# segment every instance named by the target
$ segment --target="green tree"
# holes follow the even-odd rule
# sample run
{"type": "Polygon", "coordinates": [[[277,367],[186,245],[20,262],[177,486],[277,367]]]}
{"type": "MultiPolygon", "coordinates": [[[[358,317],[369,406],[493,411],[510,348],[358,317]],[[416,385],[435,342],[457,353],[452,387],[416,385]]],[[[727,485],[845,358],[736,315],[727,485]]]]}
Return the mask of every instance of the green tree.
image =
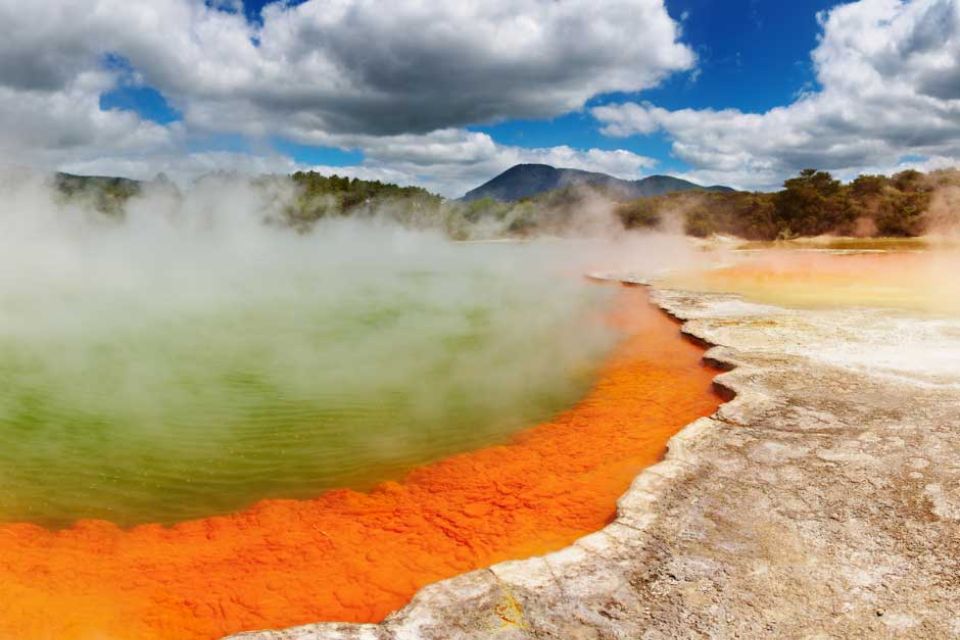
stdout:
{"type": "Polygon", "coordinates": [[[789,233],[798,235],[815,236],[838,230],[851,224],[856,217],[851,205],[846,189],[830,173],[813,169],[803,169],[798,176],[785,181],[783,190],[776,195],[774,202],[775,221],[779,234],[789,233]]]}
{"type": "Polygon", "coordinates": [[[624,227],[628,229],[643,228],[656,228],[661,222],[661,216],[656,202],[651,198],[641,198],[619,205],[616,210],[616,214],[620,219],[624,227]]]}
{"type": "Polygon", "coordinates": [[[886,176],[878,175],[859,175],[850,185],[850,193],[853,198],[863,199],[881,195],[891,182],[886,176]]]}

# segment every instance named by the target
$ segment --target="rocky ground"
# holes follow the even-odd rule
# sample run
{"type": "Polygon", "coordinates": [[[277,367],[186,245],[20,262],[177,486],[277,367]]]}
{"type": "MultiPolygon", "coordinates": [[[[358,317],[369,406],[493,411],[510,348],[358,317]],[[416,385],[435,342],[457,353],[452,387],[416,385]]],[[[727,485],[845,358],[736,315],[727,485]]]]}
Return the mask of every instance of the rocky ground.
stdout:
{"type": "Polygon", "coordinates": [[[617,521],[560,552],[472,572],[422,589],[410,605],[378,625],[317,624],[281,631],[240,634],[234,640],[622,639],[713,638],[960,638],[960,320],[912,317],[894,311],[863,309],[800,311],[748,303],[729,295],[657,291],[653,297],[666,311],[685,321],[684,333],[713,345],[706,356],[727,370],[716,381],[733,398],[713,416],[696,421],[671,440],[666,460],[644,471],[620,501],[617,521]]]}

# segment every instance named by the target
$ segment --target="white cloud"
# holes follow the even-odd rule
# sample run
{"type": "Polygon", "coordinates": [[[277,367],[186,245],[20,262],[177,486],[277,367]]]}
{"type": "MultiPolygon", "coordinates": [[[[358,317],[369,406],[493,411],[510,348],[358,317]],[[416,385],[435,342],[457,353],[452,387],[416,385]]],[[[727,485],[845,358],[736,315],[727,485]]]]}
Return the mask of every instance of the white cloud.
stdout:
{"type": "Polygon", "coordinates": [[[74,152],[84,153],[92,149],[107,148],[118,150],[132,150],[148,148],[161,148],[169,144],[179,127],[168,128],[144,121],[131,112],[103,111],[99,109],[99,93],[106,84],[102,73],[86,72],[80,74],[60,90],[51,92],[37,91],[20,91],[0,85],[0,123],[7,123],[0,126],[0,151],[13,151],[23,159],[66,156],[74,152]]]}
{"type": "Polygon", "coordinates": [[[162,173],[175,182],[182,184],[188,183],[200,175],[217,172],[226,172],[247,175],[284,174],[307,168],[282,155],[264,155],[215,151],[187,153],[155,153],[147,155],[132,155],[104,156],[62,163],[59,168],[65,172],[83,175],[121,176],[144,180],[149,180],[162,173]]]}
{"type": "Polygon", "coordinates": [[[517,163],[540,163],[605,172],[623,178],[637,178],[647,169],[655,165],[655,160],[623,150],[578,150],[565,146],[538,148],[527,148],[498,144],[487,134],[451,128],[422,135],[340,137],[327,143],[364,148],[366,156],[361,164],[353,166],[308,165],[275,153],[191,152],[174,151],[145,154],[106,155],[73,160],[59,164],[62,170],[78,174],[117,175],[149,180],[161,171],[176,182],[184,183],[201,174],[216,171],[225,171],[251,175],[290,173],[299,170],[313,170],[323,173],[420,186],[449,197],[456,197],[517,163]]]}
{"type": "MultiPolygon", "coordinates": [[[[421,178],[429,176],[449,194],[513,159],[555,161],[633,176],[651,161],[627,152],[577,151],[565,147],[525,150],[495,144],[488,136],[463,130],[465,125],[519,117],[548,117],[580,109],[591,96],[607,91],[633,91],[656,85],[665,75],[694,66],[694,53],[679,41],[679,27],[669,16],[661,0],[465,0],[458,2],[411,0],[313,0],[292,7],[282,2],[266,6],[261,25],[247,23],[234,0],[207,3],[199,0],[37,0],[0,0],[0,154],[69,167],[126,167],[130,174],[167,167],[178,154],[190,159],[184,166],[203,166],[200,155],[181,152],[187,140],[214,132],[242,133],[255,139],[279,135],[300,142],[362,149],[368,158],[363,170],[421,178]],[[156,87],[184,117],[184,122],[166,126],[144,121],[131,111],[100,111],[98,97],[122,78],[156,87]],[[107,54],[130,62],[133,72],[103,64],[107,54]]],[[[202,155],[234,166],[236,154],[202,155]]]]}
{"type": "Polygon", "coordinates": [[[960,0],[865,0],[835,8],[819,16],[823,34],[812,56],[821,90],[805,94],[790,105],[755,114],[732,110],[666,110],[650,104],[608,105],[591,110],[604,127],[602,131],[612,136],[647,134],[662,128],[672,139],[674,154],[694,167],[688,176],[703,182],[723,182],[745,187],[773,188],[787,176],[804,167],[817,167],[849,176],[868,167],[889,170],[908,164],[908,156],[960,159],[960,0]]]}
{"type": "MultiPolygon", "coordinates": [[[[201,51],[212,68],[231,69],[238,57],[247,73],[219,74],[213,86],[189,59],[164,61],[164,70],[180,65],[175,75],[166,74],[156,82],[175,96],[190,96],[187,118],[215,129],[223,109],[252,125],[261,120],[281,120],[305,135],[312,132],[381,134],[418,133],[513,117],[547,117],[579,109],[591,96],[608,91],[633,91],[654,86],[667,74],[692,67],[695,58],[689,48],[678,42],[678,26],[668,15],[661,0],[565,0],[462,0],[458,2],[394,0],[387,9],[377,0],[314,1],[291,7],[281,4],[268,5],[263,14],[263,26],[255,33],[229,39],[231,22],[215,18],[201,51]],[[259,48],[250,44],[249,35],[257,36],[259,48]]],[[[156,54],[131,57],[150,82],[157,75],[148,68],[156,54]]]]}
{"type": "Polygon", "coordinates": [[[530,148],[496,144],[487,134],[460,130],[444,130],[421,136],[410,135],[382,138],[371,138],[362,145],[366,154],[365,169],[389,170],[404,174],[403,182],[423,185],[449,196],[458,196],[512,166],[521,163],[539,163],[604,172],[623,178],[638,178],[645,169],[655,166],[655,160],[624,150],[579,150],[566,146],[530,148]]]}

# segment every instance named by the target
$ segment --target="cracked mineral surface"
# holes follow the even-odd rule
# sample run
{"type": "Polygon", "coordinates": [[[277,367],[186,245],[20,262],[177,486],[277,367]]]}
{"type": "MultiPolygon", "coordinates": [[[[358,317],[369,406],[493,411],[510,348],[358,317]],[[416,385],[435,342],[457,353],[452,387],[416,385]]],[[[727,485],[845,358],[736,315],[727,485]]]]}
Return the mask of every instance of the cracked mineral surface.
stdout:
{"type": "Polygon", "coordinates": [[[287,630],[240,634],[233,640],[403,640],[503,638],[614,639],[803,637],[808,638],[956,638],[960,630],[960,431],[960,320],[879,309],[795,310],[745,302],[736,295],[660,290],[653,297],[664,310],[685,322],[683,332],[712,346],[705,357],[729,370],[715,380],[732,400],[673,436],[666,459],[642,472],[618,503],[618,516],[610,526],[550,555],[503,563],[427,586],[409,605],[377,625],[316,624],[287,630]]]}

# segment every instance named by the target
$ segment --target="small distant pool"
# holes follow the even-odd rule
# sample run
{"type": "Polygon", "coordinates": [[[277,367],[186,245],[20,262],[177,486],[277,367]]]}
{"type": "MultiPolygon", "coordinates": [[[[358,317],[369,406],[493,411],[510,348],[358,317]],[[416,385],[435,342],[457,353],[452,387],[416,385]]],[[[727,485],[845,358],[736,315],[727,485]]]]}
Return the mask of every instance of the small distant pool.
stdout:
{"type": "MultiPolygon", "coordinates": [[[[662,285],[686,289],[738,293],[752,300],[778,305],[814,308],[856,306],[882,307],[938,315],[960,316],[960,282],[953,275],[960,267],[960,251],[952,247],[908,251],[873,249],[862,251],[825,249],[812,251],[793,248],[763,248],[743,253],[723,254],[724,264],[716,268],[678,272],[662,278],[662,285]]],[[[849,242],[850,246],[868,247],[889,245],[896,248],[906,241],[889,240],[872,242],[849,242]]]]}

